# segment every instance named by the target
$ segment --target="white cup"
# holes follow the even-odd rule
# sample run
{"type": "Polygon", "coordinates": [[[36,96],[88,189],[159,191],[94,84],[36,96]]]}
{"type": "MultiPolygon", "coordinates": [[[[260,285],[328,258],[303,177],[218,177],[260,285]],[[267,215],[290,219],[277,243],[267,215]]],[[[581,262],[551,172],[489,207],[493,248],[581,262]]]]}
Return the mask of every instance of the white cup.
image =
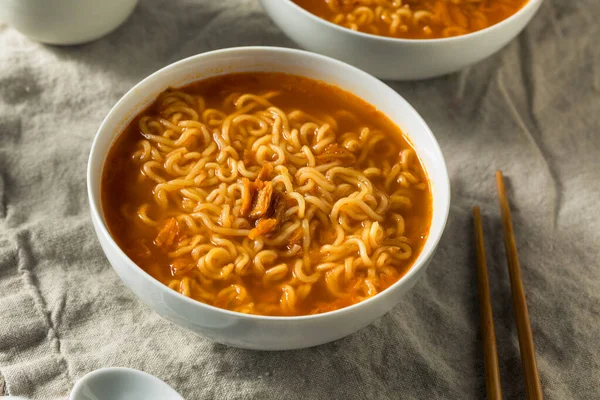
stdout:
{"type": "Polygon", "coordinates": [[[7,23],[34,41],[50,44],[67,45],[79,44],[91,41],[105,35],[115,29],[126,20],[137,4],[137,0],[1,0],[0,5],[0,20],[7,23]]]}

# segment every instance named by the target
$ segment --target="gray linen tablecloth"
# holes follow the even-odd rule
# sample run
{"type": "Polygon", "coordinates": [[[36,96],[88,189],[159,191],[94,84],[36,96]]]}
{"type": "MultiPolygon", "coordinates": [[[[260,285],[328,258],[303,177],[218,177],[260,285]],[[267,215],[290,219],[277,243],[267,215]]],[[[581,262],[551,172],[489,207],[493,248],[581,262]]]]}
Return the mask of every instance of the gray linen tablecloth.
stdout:
{"type": "Polygon", "coordinates": [[[547,399],[600,399],[600,260],[600,47],[599,0],[546,0],[527,30],[501,52],[463,72],[433,80],[410,83],[389,83],[421,113],[439,140],[450,170],[453,197],[448,227],[428,273],[392,312],[362,331],[334,343],[301,351],[279,352],[245,351],[216,344],[168,323],[138,301],[120,281],[104,257],[90,223],[85,181],[86,163],[92,139],[104,115],[127,90],[150,73],[176,60],[210,50],[241,45],[295,46],[269,20],[256,0],[142,0],[130,19],[114,33],[91,44],[71,47],[53,47],[33,43],[6,25],[0,25],[0,369],[10,393],[40,399],[65,399],[76,380],[93,369],[110,366],[126,366],[144,370],[165,380],[188,399],[484,399],[484,385],[471,214],[472,205],[479,204],[483,210],[503,387],[507,399],[524,399],[524,387],[497,205],[493,171],[501,168],[508,177],[515,224],[544,393],[547,399]]]}

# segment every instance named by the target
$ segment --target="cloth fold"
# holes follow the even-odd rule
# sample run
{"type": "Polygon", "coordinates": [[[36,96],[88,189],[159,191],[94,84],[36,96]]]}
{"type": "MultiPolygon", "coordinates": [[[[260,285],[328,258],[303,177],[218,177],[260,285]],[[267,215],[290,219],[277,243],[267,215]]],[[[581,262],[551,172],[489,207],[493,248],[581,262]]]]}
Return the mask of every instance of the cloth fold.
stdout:
{"type": "Polygon", "coordinates": [[[144,0],[124,25],[108,36],[90,44],[71,47],[54,47],[33,43],[6,25],[0,25],[0,368],[10,394],[40,399],[65,399],[76,380],[95,368],[124,365],[149,372],[168,382],[187,399],[321,399],[482,399],[485,392],[479,321],[471,211],[476,204],[482,207],[503,388],[507,400],[525,398],[493,173],[502,168],[507,179],[544,394],[547,399],[593,399],[600,393],[600,205],[600,137],[597,132],[600,119],[600,29],[593,16],[600,15],[599,1],[547,0],[526,30],[499,53],[460,73],[423,82],[388,82],[420,112],[438,138],[448,164],[452,183],[452,205],[447,229],[428,273],[391,313],[356,334],[327,345],[291,352],[257,352],[225,347],[171,325],[138,301],[116,276],[103,255],[90,223],[86,191],[86,163],[92,139],[104,115],[129,88],[153,71],[182,58],[214,49],[245,45],[295,46],[269,20],[256,0],[144,0]]]}

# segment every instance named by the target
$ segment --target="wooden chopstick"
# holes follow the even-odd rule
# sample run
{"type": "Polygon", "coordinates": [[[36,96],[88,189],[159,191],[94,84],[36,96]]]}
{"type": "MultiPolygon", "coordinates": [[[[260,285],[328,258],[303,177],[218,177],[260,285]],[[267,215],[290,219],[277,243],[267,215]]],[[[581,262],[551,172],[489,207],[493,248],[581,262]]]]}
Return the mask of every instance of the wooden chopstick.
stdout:
{"type": "Polygon", "coordinates": [[[522,364],[524,373],[527,400],[539,400],[543,399],[543,395],[538,370],[529,316],[523,284],[521,277],[521,272],[512,222],[509,204],[507,198],[503,175],[501,171],[496,171],[496,177],[501,214],[508,268],[512,293],[512,298],[517,330],[522,364]]]}
{"type": "Polygon", "coordinates": [[[502,396],[495,331],[494,326],[487,266],[483,232],[479,207],[474,207],[473,211],[477,264],[478,290],[480,306],[480,320],[483,345],[486,391],[487,395],[487,400],[501,400],[502,396]]]}

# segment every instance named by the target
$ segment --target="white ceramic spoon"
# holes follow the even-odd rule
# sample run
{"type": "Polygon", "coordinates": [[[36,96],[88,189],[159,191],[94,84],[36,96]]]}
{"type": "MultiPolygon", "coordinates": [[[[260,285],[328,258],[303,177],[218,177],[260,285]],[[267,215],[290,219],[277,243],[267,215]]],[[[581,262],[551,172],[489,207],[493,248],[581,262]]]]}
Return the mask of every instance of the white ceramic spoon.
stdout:
{"type": "Polygon", "coordinates": [[[77,382],[72,391],[69,400],[184,400],[175,390],[161,380],[147,373],[133,369],[127,368],[103,368],[94,371],[86,375],[77,382]]]}
{"type": "MultiPolygon", "coordinates": [[[[161,380],[147,373],[133,369],[127,368],[103,368],[91,372],[80,379],[75,385],[68,400],[184,400],[175,390],[161,380]]],[[[28,400],[21,397],[8,396],[4,397],[0,396],[1,399],[14,400],[28,400]]]]}

